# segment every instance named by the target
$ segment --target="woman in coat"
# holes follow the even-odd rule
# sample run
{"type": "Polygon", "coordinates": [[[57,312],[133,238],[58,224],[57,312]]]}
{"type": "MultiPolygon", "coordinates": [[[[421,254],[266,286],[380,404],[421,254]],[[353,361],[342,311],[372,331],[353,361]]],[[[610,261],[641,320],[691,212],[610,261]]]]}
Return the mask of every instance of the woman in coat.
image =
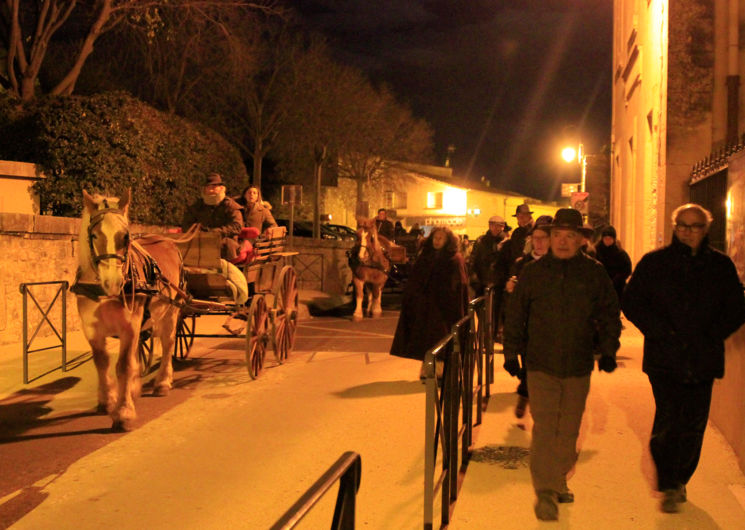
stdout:
{"type": "Polygon", "coordinates": [[[252,227],[258,229],[261,234],[268,228],[278,226],[272,215],[267,203],[262,200],[260,192],[257,187],[252,186],[244,189],[240,198],[237,199],[238,204],[243,207],[243,223],[245,227],[252,227]]]}
{"type": "Polygon", "coordinates": [[[602,263],[611,279],[619,299],[620,300],[627,280],[632,271],[630,257],[621,247],[616,238],[616,229],[612,226],[606,226],[601,233],[601,239],[596,247],[596,259],[602,263]]]}
{"type": "Polygon", "coordinates": [[[458,251],[458,239],[448,227],[436,227],[422,244],[421,251],[411,270],[403,296],[401,312],[390,352],[393,355],[422,361],[426,352],[451,331],[451,327],[466,314],[468,305],[467,276],[463,257],[458,251]]]}

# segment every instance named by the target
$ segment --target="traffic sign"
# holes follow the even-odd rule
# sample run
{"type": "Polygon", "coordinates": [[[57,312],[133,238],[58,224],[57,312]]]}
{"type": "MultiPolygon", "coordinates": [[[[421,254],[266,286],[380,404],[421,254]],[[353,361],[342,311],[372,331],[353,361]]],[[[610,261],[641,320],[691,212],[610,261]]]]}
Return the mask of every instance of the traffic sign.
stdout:
{"type": "Polygon", "coordinates": [[[570,200],[571,207],[578,211],[584,215],[588,214],[589,198],[589,192],[572,192],[570,200]]]}

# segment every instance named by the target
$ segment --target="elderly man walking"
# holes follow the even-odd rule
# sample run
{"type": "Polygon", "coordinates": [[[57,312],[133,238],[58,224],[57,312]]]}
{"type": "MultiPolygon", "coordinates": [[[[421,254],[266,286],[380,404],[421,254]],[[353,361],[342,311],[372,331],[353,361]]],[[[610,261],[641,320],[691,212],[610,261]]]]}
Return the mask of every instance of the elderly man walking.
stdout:
{"type": "Polygon", "coordinates": [[[504,337],[505,370],[516,377],[520,370],[518,355],[524,354],[534,424],[532,434],[530,470],[536,496],[535,513],[539,520],[558,520],[558,502],[573,502],[574,498],[566,483],[566,477],[577,461],[577,441],[594,363],[594,352],[597,348],[601,355],[598,363],[601,370],[611,373],[616,367],[615,355],[618,348],[621,325],[617,297],[610,279],[600,263],[580,252],[582,217],[578,211],[565,208],[557,211],[550,229],[550,251],[548,255],[525,266],[507,307],[504,337]]]}
{"type": "Polygon", "coordinates": [[[650,448],[657,472],[657,488],[663,493],[660,509],[668,514],[679,511],[678,504],[687,500],[686,485],[697,467],[708,417],[714,379],[724,376],[724,340],[745,322],[745,298],[735,267],[730,258],[709,246],[707,234],[712,220],[711,213],[699,205],[689,203],[678,207],[673,213],[673,235],[671,244],[647,254],[640,260],[622,297],[622,307],[625,315],[644,335],[643,370],[650,380],[656,407],[650,442],[650,448]]]}

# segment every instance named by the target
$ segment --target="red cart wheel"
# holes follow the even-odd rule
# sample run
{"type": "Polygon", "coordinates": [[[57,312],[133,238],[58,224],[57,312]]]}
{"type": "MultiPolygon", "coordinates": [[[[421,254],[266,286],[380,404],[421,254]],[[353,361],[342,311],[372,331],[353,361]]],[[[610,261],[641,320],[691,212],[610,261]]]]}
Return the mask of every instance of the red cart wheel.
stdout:
{"type": "Polygon", "coordinates": [[[263,369],[266,350],[266,345],[268,341],[268,310],[264,296],[259,294],[253,297],[249,309],[246,330],[246,360],[248,372],[252,379],[256,379],[263,369]]]}
{"type": "Polygon", "coordinates": [[[272,323],[273,346],[276,359],[279,363],[283,363],[291,352],[294,345],[295,332],[297,327],[298,293],[296,272],[292,266],[285,266],[282,270],[274,293],[274,309],[272,323]]]}
{"type": "Polygon", "coordinates": [[[177,324],[175,347],[173,358],[176,360],[182,360],[186,359],[193,344],[195,336],[195,332],[196,314],[185,314],[182,312],[179,316],[177,324]]]}

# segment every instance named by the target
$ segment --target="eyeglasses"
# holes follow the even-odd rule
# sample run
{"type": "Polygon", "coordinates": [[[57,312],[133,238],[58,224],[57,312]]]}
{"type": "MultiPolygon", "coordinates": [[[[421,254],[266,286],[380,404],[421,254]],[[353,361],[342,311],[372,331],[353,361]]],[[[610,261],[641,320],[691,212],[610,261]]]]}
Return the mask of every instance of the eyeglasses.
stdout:
{"type": "Polygon", "coordinates": [[[689,231],[694,233],[698,233],[702,231],[706,228],[706,224],[704,223],[685,224],[685,223],[678,222],[675,226],[675,229],[682,232],[689,231]]]}

